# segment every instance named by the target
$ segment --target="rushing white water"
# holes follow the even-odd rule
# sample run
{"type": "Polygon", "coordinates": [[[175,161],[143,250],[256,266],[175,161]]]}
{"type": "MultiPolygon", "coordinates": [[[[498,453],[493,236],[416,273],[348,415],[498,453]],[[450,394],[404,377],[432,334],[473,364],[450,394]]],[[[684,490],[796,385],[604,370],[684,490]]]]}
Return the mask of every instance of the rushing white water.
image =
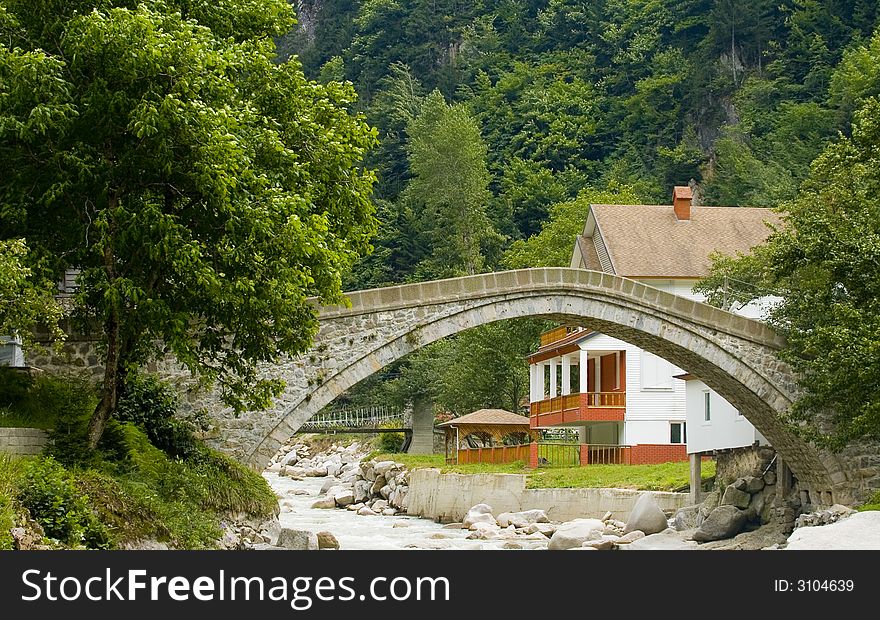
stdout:
{"type": "Polygon", "coordinates": [[[330,531],[337,539],[342,550],[371,549],[512,549],[546,548],[546,543],[530,540],[469,540],[465,538],[471,533],[466,530],[445,528],[431,520],[407,516],[359,516],[355,512],[341,509],[314,509],[310,506],[318,499],[320,489],[327,478],[307,478],[299,480],[279,476],[273,472],[263,472],[264,476],[270,485],[282,499],[280,499],[281,513],[279,517],[282,527],[315,531],[330,531]]]}

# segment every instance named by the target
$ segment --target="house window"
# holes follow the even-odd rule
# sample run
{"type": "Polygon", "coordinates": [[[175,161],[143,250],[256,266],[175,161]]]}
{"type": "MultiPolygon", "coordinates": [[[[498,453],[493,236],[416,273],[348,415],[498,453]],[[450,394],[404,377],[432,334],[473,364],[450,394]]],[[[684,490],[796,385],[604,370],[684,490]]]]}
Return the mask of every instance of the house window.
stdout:
{"type": "Polygon", "coordinates": [[[686,422],[672,422],[670,425],[670,444],[682,444],[686,443],[686,422]]]}
{"type": "Polygon", "coordinates": [[[673,390],[673,367],[668,361],[644,350],[641,355],[641,385],[643,390],[673,390]]]}
{"type": "Polygon", "coordinates": [[[711,422],[711,392],[707,391],[703,391],[703,396],[704,422],[711,422]]]}

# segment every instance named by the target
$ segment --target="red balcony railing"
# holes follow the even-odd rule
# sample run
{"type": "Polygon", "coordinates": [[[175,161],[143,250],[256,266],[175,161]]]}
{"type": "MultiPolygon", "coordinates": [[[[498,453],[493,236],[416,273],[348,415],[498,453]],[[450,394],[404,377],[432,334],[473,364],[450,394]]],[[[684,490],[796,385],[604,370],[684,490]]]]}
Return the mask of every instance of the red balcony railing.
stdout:
{"type": "Polygon", "coordinates": [[[554,397],[533,403],[530,407],[530,426],[535,427],[543,427],[582,421],[624,421],[626,406],[626,392],[587,392],[554,397]]]}

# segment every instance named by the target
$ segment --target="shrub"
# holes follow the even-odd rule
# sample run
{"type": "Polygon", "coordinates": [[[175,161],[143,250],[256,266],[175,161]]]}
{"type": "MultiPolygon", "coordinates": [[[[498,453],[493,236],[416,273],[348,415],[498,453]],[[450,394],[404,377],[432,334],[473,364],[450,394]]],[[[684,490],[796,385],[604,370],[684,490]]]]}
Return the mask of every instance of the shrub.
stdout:
{"type": "MultiPolygon", "coordinates": [[[[396,453],[402,450],[405,440],[404,434],[399,432],[384,432],[379,434],[379,449],[384,452],[391,453],[396,453]]],[[[387,425],[383,425],[384,428],[387,425]]]]}
{"type": "Polygon", "coordinates": [[[79,491],[74,477],[59,463],[50,457],[33,459],[25,463],[18,491],[18,500],[30,513],[32,518],[42,526],[47,536],[63,543],[74,545],[83,544],[90,548],[107,548],[111,543],[106,529],[97,519],[90,507],[88,497],[79,491]]]}
{"type": "Polygon", "coordinates": [[[0,407],[16,407],[21,401],[25,399],[33,383],[33,379],[29,374],[22,372],[13,370],[7,367],[0,366],[0,407]]]}
{"type": "Polygon", "coordinates": [[[15,526],[16,507],[15,503],[16,489],[21,467],[21,461],[11,458],[8,454],[0,453],[0,550],[8,550],[13,548],[13,541],[10,530],[15,526]]]}
{"type": "Polygon", "coordinates": [[[119,401],[116,417],[119,421],[135,423],[145,431],[152,444],[173,457],[188,458],[199,455],[199,443],[193,434],[205,426],[201,418],[185,419],[179,416],[179,400],[177,392],[173,386],[153,376],[136,375],[129,378],[119,401]]]}
{"type": "Polygon", "coordinates": [[[93,462],[97,456],[88,448],[87,434],[88,422],[98,402],[97,392],[94,385],[84,377],[73,375],[59,375],[55,376],[42,376],[37,379],[29,395],[30,408],[39,409],[54,420],[53,427],[49,434],[52,441],[46,451],[51,456],[59,462],[67,466],[93,462]]]}

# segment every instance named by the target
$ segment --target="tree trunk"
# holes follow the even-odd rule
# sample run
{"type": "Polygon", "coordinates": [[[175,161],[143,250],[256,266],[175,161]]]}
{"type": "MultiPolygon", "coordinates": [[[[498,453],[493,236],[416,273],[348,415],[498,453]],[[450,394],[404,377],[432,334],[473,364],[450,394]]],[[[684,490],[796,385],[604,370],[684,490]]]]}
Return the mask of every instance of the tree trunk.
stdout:
{"type": "MultiPolygon", "coordinates": [[[[121,354],[122,350],[119,301],[113,301],[104,324],[104,334],[107,344],[107,349],[101,398],[90,420],[88,428],[88,447],[93,450],[97,447],[107,423],[117,406],[119,389],[121,381],[121,354]]],[[[114,244],[116,227],[113,211],[118,205],[118,193],[112,192],[108,205],[110,213],[108,238],[103,249],[103,264],[109,287],[113,287],[115,280],[114,244]]]]}
{"type": "Polygon", "coordinates": [[[119,385],[121,381],[120,372],[120,338],[119,319],[114,309],[105,324],[105,335],[107,339],[107,351],[102,389],[102,396],[91,418],[88,429],[88,445],[90,449],[95,449],[102,436],[108,420],[116,408],[118,400],[119,385]]]}

